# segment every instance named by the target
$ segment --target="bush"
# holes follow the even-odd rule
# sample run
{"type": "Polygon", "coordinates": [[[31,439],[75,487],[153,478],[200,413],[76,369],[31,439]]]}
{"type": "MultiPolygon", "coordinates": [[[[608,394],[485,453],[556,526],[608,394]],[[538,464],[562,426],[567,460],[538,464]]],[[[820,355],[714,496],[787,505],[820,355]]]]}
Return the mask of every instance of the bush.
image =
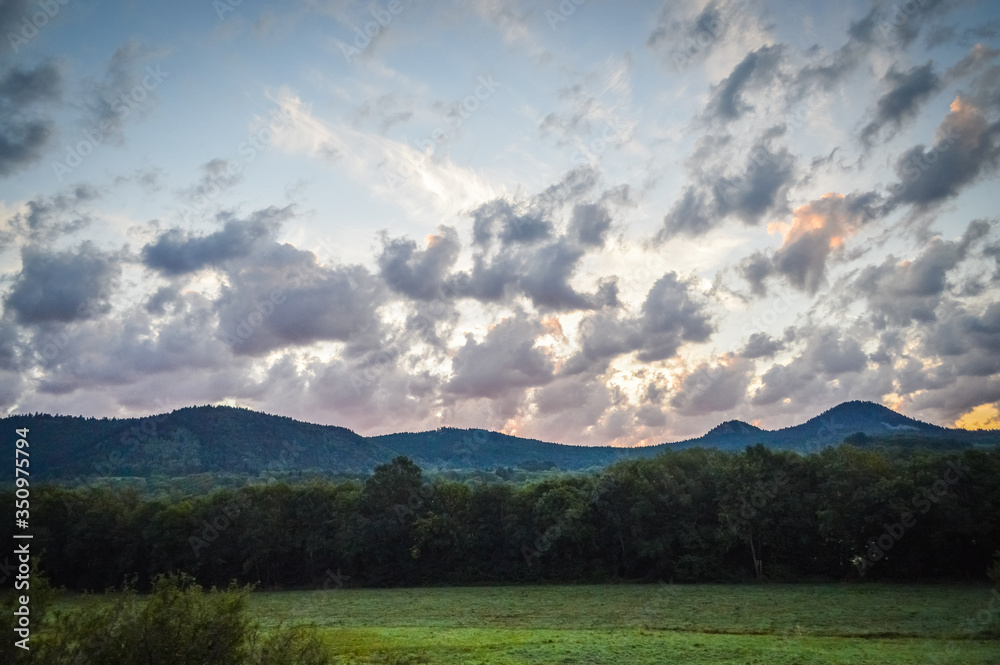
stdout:
{"type": "Polygon", "coordinates": [[[112,603],[54,615],[47,630],[39,636],[26,662],[48,665],[186,665],[321,665],[329,661],[318,638],[304,628],[290,629],[279,627],[267,634],[245,614],[246,598],[251,588],[231,586],[227,591],[213,590],[207,593],[187,575],[158,576],[148,599],[143,603],[132,588],[126,588],[112,603]]]}

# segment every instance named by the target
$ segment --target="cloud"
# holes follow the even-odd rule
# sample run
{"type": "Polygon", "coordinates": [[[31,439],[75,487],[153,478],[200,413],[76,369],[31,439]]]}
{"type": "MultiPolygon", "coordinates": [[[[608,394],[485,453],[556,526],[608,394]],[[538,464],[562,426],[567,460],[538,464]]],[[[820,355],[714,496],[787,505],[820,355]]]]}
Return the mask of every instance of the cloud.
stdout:
{"type": "MultiPolygon", "coordinates": [[[[706,234],[731,216],[750,226],[756,225],[767,215],[784,211],[787,206],[787,192],[795,176],[795,159],[784,147],[773,147],[771,142],[784,131],[780,126],[765,132],[753,145],[741,170],[730,175],[701,169],[706,156],[699,154],[691,162],[698,170],[696,183],[687,187],[665,216],[661,228],[654,237],[654,242],[661,243],[679,235],[695,237],[706,234]]],[[[726,151],[726,145],[714,147],[705,144],[704,151],[710,153],[726,151]]],[[[728,170],[729,162],[725,160],[719,168],[728,170]]]]}
{"type": "Polygon", "coordinates": [[[750,285],[752,294],[756,296],[763,296],[767,295],[766,279],[774,273],[774,267],[770,258],[762,252],[758,251],[740,261],[737,265],[737,269],[741,275],[750,285]]]}
{"type": "Polygon", "coordinates": [[[708,120],[715,120],[725,123],[735,120],[754,109],[744,98],[745,93],[765,87],[778,75],[778,68],[783,59],[784,48],[781,44],[762,47],[750,53],[732,70],[731,74],[717,85],[713,86],[708,104],[702,117],[708,120]]]}
{"type": "Polygon", "coordinates": [[[317,266],[314,254],[298,250],[288,245],[274,245],[270,251],[238,261],[228,267],[229,286],[224,287],[215,305],[219,321],[219,335],[229,342],[235,354],[257,356],[287,347],[304,346],[323,341],[338,341],[348,343],[343,353],[350,357],[378,348],[384,343],[381,319],[377,310],[385,302],[385,285],[362,265],[344,265],[328,268],[317,266]]]}
{"type": "Polygon", "coordinates": [[[670,405],[682,415],[700,415],[732,409],[743,402],[753,373],[753,363],[727,354],[715,365],[702,363],[684,377],[679,387],[670,400],[670,405]]]}
{"type": "Polygon", "coordinates": [[[405,238],[390,239],[386,234],[382,235],[382,252],[377,258],[380,275],[395,292],[416,300],[428,301],[442,296],[442,289],[445,283],[445,278],[457,259],[461,249],[457,232],[453,227],[439,226],[437,235],[428,235],[426,249],[418,250],[415,242],[405,238]]]}
{"type": "Polygon", "coordinates": [[[53,62],[47,61],[32,69],[10,68],[0,73],[0,176],[10,175],[32,164],[41,158],[43,150],[54,133],[54,124],[49,118],[39,117],[36,106],[41,103],[55,100],[60,95],[61,79],[58,69],[53,62]]]}
{"type": "Polygon", "coordinates": [[[895,170],[899,180],[889,186],[891,196],[887,204],[888,209],[906,203],[920,209],[926,209],[956,196],[962,188],[995,171],[1000,157],[1000,122],[988,119],[985,113],[972,102],[958,96],[951,105],[950,112],[936,130],[934,144],[929,150],[922,143],[906,151],[897,160],[895,170]]]}
{"type": "Polygon", "coordinates": [[[671,2],[665,2],[656,21],[656,25],[647,39],[646,44],[651,50],[662,52],[665,59],[669,59],[677,69],[683,69],[693,60],[700,60],[708,56],[719,41],[723,39],[729,31],[735,15],[746,5],[742,2],[727,3],[710,0],[696,15],[678,18],[678,4],[671,2]]]}
{"type": "Polygon", "coordinates": [[[503,246],[518,244],[531,244],[551,237],[553,232],[553,224],[547,220],[538,212],[520,214],[517,210],[518,206],[512,202],[501,198],[483,204],[471,212],[474,222],[474,239],[477,244],[488,246],[496,237],[503,246]]]}
{"type": "Polygon", "coordinates": [[[772,338],[765,333],[753,333],[750,337],[747,343],[739,355],[744,358],[749,359],[768,358],[772,357],[778,352],[785,348],[784,342],[772,338]]]}
{"type": "Polygon", "coordinates": [[[861,139],[866,144],[872,144],[887,127],[890,131],[889,137],[902,126],[905,121],[915,117],[921,103],[927,100],[941,88],[942,80],[933,72],[932,61],[920,66],[916,66],[906,71],[900,71],[893,66],[884,77],[882,83],[885,93],[877,100],[873,118],[861,129],[861,139]]]}
{"type": "Polygon", "coordinates": [[[900,261],[890,254],[880,265],[871,265],[862,269],[852,287],[867,298],[871,316],[877,329],[884,329],[887,325],[906,326],[912,322],[927,323],[938,319],[935,312],[948,285],[947,276],[967,255],[970,245],[977,240],[985,236],[989,229],[988,222],[982,220],[971,223],[960,241],[950,242],[935,238],[930,241],[919,256],[911,261],[900,261]]]}
{"type": "Polygon", "coordinates": [[[764,406],[789,398],[800,404],[807,403],[825,390],[828,382],[836,379],[840,382],[844,374],[859,374],[867,368],[868,358],[857,339],[845,336],[844,332],[832,326],[822,326],[806,330],[800,330],[797,339],[806,341],[804,349],[790,363],[773,365],[761,377],[763,385],[752,395],[751,403],[757,406],[764,406]]]}
{"type": "Polygon", "coordinates": [[[0,232],[0,251],[16,241],[23,241],[33,245],[49,244],[64,236],[75,233],[89,226],[94,221],[89,213],[80,211],[82,204],[98,199],[98,193],[92,188],[81,185],[66,193],[62,193],[51,196],[40,196],[27,202],[25,211],[17,213],[6,221],[9,230],[0,232]]]}
{"type": "Polygon", "coordinates": [[[685,342],[705,342],[715,330],[711,317],[704,304],[691,297],[691,283],[680,279],[675,272],[669,272],[658,279],[649,290],[637,316],[617,316],[602,312],[593,314],[581,320],[581,349],[567,361],[560,373],[567,375],[577,374],[589,369],[602,371],[609,361],[619,356],[634,352],[639,361],[645,363],[673,358],[685,342]]]}
{"type": "Polygon", "coordinates": [[[465,344],[458,349],[452,361],[452,377],[445,386],[446,392],[468,398],[497,398],[508,392],[548,384],[554,377],[554,366],[546,351],[536,345],[536,338],[544,332],[541,324],[522,315],[505,319],[491,329],[482,342],[477,342],[471,334],[467,335],[465,344]]]}
{"type": "Polygon", "coordinates": [[[160,81],[149,78],[149,74],[138,67],[151,57],[162,55],[163,51],[147,48],[134,39],[117,49],[108,62],[104,76],[100,80],[90,82],[87,88],[88,93],[84,105],[87,116],[84,121],[88,128],[99,128],[104,140],[121,145],[124,139],[123,122],[133,111],[138,103],[145,105],[150,103],[147,99],[155,98],[155,89],[160,81]],[[140,99],[132,92],[138,88],[142,91],[140,99]]]}
{"type": "Polygon", "coordinates": [[[604,192],[597,202],[575,202],[564,233],[560,234],[557,221],[564,206],[578,199],[594,186],[594,173],[588,168],[572,170],[556,187],[550,187],[538,195],[520,201],[509,198],[497,198],[476,207],[471,213],[473,220],[473,243],[477,249],[471,270],[453,274],[448,280],[451,290],[461,297],[488,302],[502,302],[520,294],[528,297],[536,308],[553,311],[564,311],[618,306],[615,278],[601,279],[594,293],[580,293],[570,284],[584,255],[603,247],[606,235],[613,223],[610,205],[628,205],[631,201],[628,189],[616,188],[604,192]]]}
{"type": "Polygon", "coordinates": [[[847,238],[854,234],[865,222],[870,214],[871,195],[843,195],[830,192],[819,199],[794,209],[792,225],[776,224],[770,228],[783,231],[783,245],[776,251],[772,260],[773,271],[783,276],[795,287],[810,294],[815,294],[825,282],[826,266],[831,255],[842,248],[847,238]]]}
{"type": "Polygon", "coordinates": [[[21,324],[65,323],[93,318],[110,311],[110,300],[118,284],[121,273],[121,260],[118,254],[100,250],[89,240],[72,250],[57,253],[34,246],[24,247],[21,251],[22,266],[11,289],[4,298],[5,313],[12,313],[21,324]]]}
{"type": "Polygon", "coordinates": [[[173,276],[187,274],[208,267],[216,267],[230,260],[248,256],[265,242],[272,239],[281,224],[293,215],[291,205],[281,209],[273,207],[255,212],[246,220],[228,220],[222,230],[206,235],[198,236],[177,228],[170,229],[160,235],[155,241],[144,246],[141,251],[142,262],[148,267],[164,274],[173,276]]]}

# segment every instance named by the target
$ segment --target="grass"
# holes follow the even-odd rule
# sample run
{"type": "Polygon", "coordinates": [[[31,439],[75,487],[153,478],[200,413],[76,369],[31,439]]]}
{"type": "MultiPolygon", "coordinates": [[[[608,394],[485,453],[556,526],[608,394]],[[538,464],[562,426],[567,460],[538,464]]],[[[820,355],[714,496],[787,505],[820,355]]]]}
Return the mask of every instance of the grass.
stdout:
{"type": "MultiPolygon", "coordinates": [[[[968,638],[964,622],[986,609],[991,597],[989,588],[962,586],[816,585],[733,586],[721,585],[618,585],[408,589],[257,593],[251,597],[251,611],[265,621],[315,624],[344,662],[455,663],[666,663],[879,663],[996,664],[1000,659],[1000,640],[968,638]]],[[[1000,615],[993,613],[992,628],[1000,624],[1000,615]]]]}
{"type": "MultiPolygon", "coordinates": [[[[344,663],[514,664],[583,663],[800,664],[916,664],[995,665],[1000,659],[1000,608],[989,613],[990,588],[978,586],[845,584],[841,585],[647,585],[545,586],[258,592],[250,595],[250,612],[266,624],[312,624],[344,663]],[[986,629],[972,640],[966,628],[970,619],[986,629]]],[[[62,603],[75,606],[81,599],[65,599],[62,603]]]]}

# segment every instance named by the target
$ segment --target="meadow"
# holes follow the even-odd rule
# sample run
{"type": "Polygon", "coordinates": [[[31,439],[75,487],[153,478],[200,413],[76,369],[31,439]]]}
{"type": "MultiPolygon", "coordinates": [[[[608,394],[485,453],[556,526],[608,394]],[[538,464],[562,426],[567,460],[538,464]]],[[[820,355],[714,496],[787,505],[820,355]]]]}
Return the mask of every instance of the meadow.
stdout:
{"type": "Polygon", "coordinates": [[[268,625],[314,625],[342,663],[418,663],[465,664],[563,663],[820,664],[917,664],[994,665],[1000,661],[1000,601],[989,602],[998,596],[986,586],[854,584],[784,585],[660,585],[531,586],[395,589],[334,589],[323,591],[259,592],[250,595],[249,612],[268,625]]]}

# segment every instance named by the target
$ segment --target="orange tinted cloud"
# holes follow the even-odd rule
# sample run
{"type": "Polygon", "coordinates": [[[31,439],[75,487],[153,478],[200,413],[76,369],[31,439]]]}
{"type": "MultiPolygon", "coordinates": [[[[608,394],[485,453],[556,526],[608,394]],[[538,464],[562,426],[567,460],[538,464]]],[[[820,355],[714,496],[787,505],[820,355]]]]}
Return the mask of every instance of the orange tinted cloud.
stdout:
{"type": "Polygon", "coordinates": [[[965,429],[1000,429],[1000,412],[994,404],[990,403],[986,403],[976,407],[961,416],[954,424],[955,427],[965,429]]]}
{"type": "Polygon", "coordinates": [[[783,249],[805,236],[818,234],[826,237],[829,248],[834,249],[841,247],[844,243],[845,239],[856,232],[857,224],[853,215],[846,214],[843,204],[844,195],[834,192],[822,194],[820,199],[794,209],[792,225],[780,223],[769,225],[768,232],[779,231],[783,234],[783,249]]]}

